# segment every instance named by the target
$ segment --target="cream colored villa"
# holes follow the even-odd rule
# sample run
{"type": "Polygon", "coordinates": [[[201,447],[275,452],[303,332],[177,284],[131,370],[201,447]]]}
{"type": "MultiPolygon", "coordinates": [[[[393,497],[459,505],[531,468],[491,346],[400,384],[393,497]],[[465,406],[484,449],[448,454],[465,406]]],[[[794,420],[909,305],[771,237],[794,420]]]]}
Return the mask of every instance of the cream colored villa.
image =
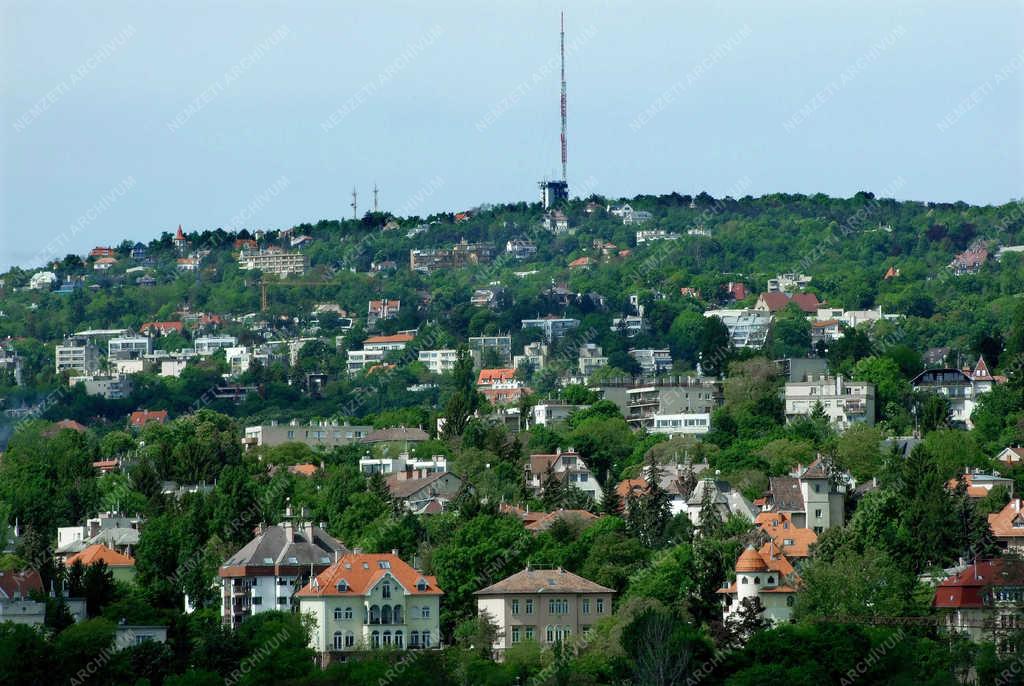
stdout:
{"type": "Polygon", "coordinates": [[[423,575],[398,557],[396,550],[389,554],[365,554],[356,552],[346,555],[310,581],[298,594],[300,611],[313,617],[316,623],[309,644],[317,653],[323,665],[345,659],[345,653],[386,648],[403,650],[410,649],[427,649],[440,647],[439,604],[443,592],[438,586],[435,578],[423,575]]]}

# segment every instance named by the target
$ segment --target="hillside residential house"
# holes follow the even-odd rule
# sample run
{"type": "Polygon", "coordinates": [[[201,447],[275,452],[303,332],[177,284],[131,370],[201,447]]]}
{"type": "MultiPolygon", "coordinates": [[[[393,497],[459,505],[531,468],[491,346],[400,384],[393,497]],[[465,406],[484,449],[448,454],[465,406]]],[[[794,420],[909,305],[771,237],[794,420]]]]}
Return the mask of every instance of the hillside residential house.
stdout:
{"type": "Polygon", "coordinates": [[[364,340],[363,345],[363,350],[373,350],[387,352],[398,350],[404,350],[406,346],[414,340],[415,336],[410,333],[400,333],[391,335],[383,335],[371,336],[364,340]]]}
{"type": "Polygon", "coordinates": [[[487,243],[469,243],[464,238],[450,249],[439,248],[429,249],[410,249],[410,270],[428,274],[441,269],[452,269],[481,264],[489,263],[494,256],[494,245],[487,243]]]}
{"type": "Polygon", "coordinates": [[[418,361],[426,366],[431,373],[440,374],[453,370],[458,357],[458,351],[455,349],[437,349],[435,350],[420,350],[418,354],[418,361]]]}
{"type": "Polygon", "coordinates": [[[367,316],[367,327],[371,329],[375,328],[378,322],[382,320],[389,320],[397,318],[401,309],[401,301],[393,299],[382,299],[368,301],[367,316]]]}
{"type": "Polygon", "coordinates": [[[755,523],[760,529],[765,546],[769,546],[769,553],[781,553],[787,559],[792,562],[806,559],[810,557],[810,547],[818,541],[818,537],[813,529],[797,527],[788,513],[763,511],[756,516],[755,523]]]}
{"type": "Polygon", "coordinates": [[[598,621],[611,616],[614,591],[563,569],[535,569],[528,568],[475,592],[478,612],[497,624],[498,631],[493,650],[500,653],[524,641],[537,641],[543,646],[550,646],[574,636],[584,634],[598,621]]]}
{"type": "Polygon", "coordinates": [[[765,345],[773,319],[770,312],[754,309],[716,309],[705,311],[704,317],[718,317],[728,329],[733,347],[744,348],[760,348],[765,345]]]}
{"type": "Polygon", "coordinates": [[[140,335],[136,336],[119,336],[108,339],[108,359],[113,360],[120,360],[139,359],[151,352],[152,345],[152,341],[149,337],[140,335]]]}
{"type": "Polygon", "coordinates": [[[1024,447],[1019,446],[1009,446],[1005,448],[996,455],[994,459],[1007,467],[1011,468],[1020,465],[1024,460],[1024,447]]]}
{"type": "Polygon", "coordinates": [[[1001,379],[990,374],[984,358],[980,357],[974,369],[941,368],[924,370],[911,381],[914,390],[942,394],[949,400],[951,415],[950,419],[952,423],[969,429],[973,428],[971,417],[981,395],[992,390],[1001,379]]]}
{"type": "Polygon", "coordinates": [[[690,415],[709,415],[722,404],[722,385],[714,379],[706,377],[664,377],[659,379],[636,383],[632,379],[606,382],[599,387],[603,398],[616,404],[631,427],[653,430],[659,417],[664,420],[660,426],[663,433],[673,433],[672,428],[679,429],[678,433],[704,433],[697,423],[674,425],[675,419],[699,419],[690,415]]]}
{"type": "Polygon", "coordinates": [[[523,239],[511,239],[506,244],[505,252],[517,260],[525,260],[534,256],[537,252],[537,247],[533,242],[523,239]]]}
{"type": "Polygon", "coordinates": [[[269,248],[261,251],[241,251],[238,257],[239,268],[243,270],[258,270],[266,274],[272,274],[284,277],[292,274],[303,275],[309,266],[309,257],[301,252],[286,252],[279,249],[269,248]]]}
{"type": "MultiPolygon", "coordinates": [[[[682,488],[682,481],[677,467],[675,475],[669,471],[663,474],[662,486],[673,496],[672,509],[674,513],[678,511],[687,514],[694,526],[699,527],[701,507],[707,497],[723,521],[734,515],[755,522],[756,509],[750,501],[746,499],[738,489],[733,488],[729,482],[709,476],[697,480],[691,492],[687,494],[682,488]]],[[[709,473],[705,469],[704,474],[709,473]]]]}
{"type": "Polygon", "coordinates": [[[100,544],[130,558],[139,540],[140,530],[144,522],[141,517],[112,512],[101,512],[97,516],[86,519],[85,524],[66,527],[57,527],[57,546],[54,552],[58,558],[65,559],[71,555],[81,552],[91,545],[100,544]]]}
{"type": "Polygon", "coordinates": [[[989,474],[985,473],[980,470],[970,470],[958,477],[950,479],[947,483],[947,489],[954,492],[963,481],[966,496],[977,501],[984,498],[997,486],[1005,489],[1012,498],[1014,491],[1014,480],[1010,478],[1001,476],[997,473],[989,474]]]}
{"type": "Polygon", "coordinates": [[[652,230],[640,230],[635,233],[635,241],[637,246],[656,241],[677,240],[681,238],[680,234],[670,233],[663,229],[654,229],[652,230]]]}
{"type": "Polygon", "coordinates": [[[524,522],[524,528],[534,534],[538,534],[548,530],[557,523],[561,522],[577,530],[581,531],[598,520],[598,516],[586,510],[570,509],[560,509],[548,513],[532,513],[538,516],[531,522],[524,522]]]}
{"type": "Polygon", "coordinates": [[[69,379],[69,385],[83,385],[86,395],[97,395],[109,400],[127,399],[131,394],[133,384],[130,376],[117,373],[109,375],[96,375],[76,376],[69,379]]]}
{"type": "Polygon", "coordinates": [[[424,575],[399,558],[396,550],[389,554],[367,554],[355,551],[345,555],[315,576],[297,595],[301,612],[316,620],[309,646],[315,651],[322,666],[344,659],[344,653],[381,649],[407,650],[440,648],[439,604],[443,593],[434,577],[424,575]]]}
{"type": "Polygon", "coordinates": [[[999,512],[988,515],[988,522],[993,534],[1000,546],[1019,553],[1024,552],[1024,513],[1021,508],[1024,503],[1021,498],[1014,497],[999,512]]]}
{"type": "Polygon", "coordinates": [[[580,455],[571,447],[564,451],[559,447],[555,454],[532,454],[524,468],[524,479],[527,488],[539,496],[543,494],[545,482],[550,475],[588,494],[599,504],[601,497],[601,487],[580,455]]]}
{"type": "Polygon", "coordinates": [[[535,341],[524,345],[523,355],[517,355],[513,358],[512,367],[518,370],[523,364],[529,364],[535,372],[542,370],[547,366],[548,358],[549,346],[545,343],[541,341],[535,341]]]}
{"type": "Polygon", "coordinates": [[[569,232],[569,221],[567,216],[560,210],[556,209],[548,212],[543,216],[542,224],[546,230],[556,235],[564,234],[569,232]]]}
{"type": "Polygon", "coordinates": [[[423,442],[429,440],[429,434],[421,428],[400,426],[374,430],[361,439],[359,443],[371,445],[387,443],[392,444],[404,450],[408,450],[411,444],[423,442]]]}
{"type": "Polygon", "coordinates": [[[589,378],[597,369],[608,366],[608,358],[604,355],[601,347],[593,343],[587,343],[579,348],[578,361],[578,366],[580,374],[585,378],[589,378]]]}
{"type": "Polygon", "coordinates": [[[737,560],[735,568],[735,581],[718,591],[725,600],[724,617],[727,621],[732,616],[738,615],[744,600],[758,598],[764,609],[763,618],[775,624],[788,622],[792,615],[797,589],[788,583],[786,577],[792,574],[792,566],[780,552],[769,550],[767,554],[748,545],[737,560]]]}
{"type": "Polygon", "coordinates": [[[186,248],[188,244],[187,239],[184,234],[180,224],[175,234],[172,238],[173,247],[180,252],[186,248]]]}
{"type": "Polygon", "coordinates": [[[653,434],[680,435],[702,435],[708,433],[711,427],[711,413],[691,413],[657,414],[651,415],[652,424],[647,430],[653,434]]]}
{"type": "Polygon", "coordinates": [[[550,426],[559,422],[566,421],[573,412],[589,407],[586,405],[576,405],[554,402],[542,402],[533,406],[531,414],[530,425],[550,426]]]}
{"type": "Polygon", "coordinates": [[[204,336],[195,338],[194,343],[195,352],[201,356],[211,355],[222,348],[229,348],[238,346],[237,338],[233,336],[219,335],[221,336],[204,336]]]}
{"type": "Polygon", "coordinates": [[[813,293],[796,293],[791,296],[781,292],[767,292],[760,295],[754,306],[755,310],[775,313],[785,309],[791,303],[796,304],[801,311],[810,314],[816,314],[821,304],[813,293]]]}
{"type": "Polygon", "coordinates": [[[628,354],[636,360],[640,367],[642,375],[648,377],[652,377],[671,370],[672,364],[672,359],[670,349],[629,349],[628,354]]]}
{"type": "Polygon", "coordinates": [[[811,322],[811,329],[810,334],[811,342],[811,346],[814,347],[819,343],[827,343],[837,340],[843,336],[839,319],[827,319],[829,320],[811,322]]]}
{"type": "Polygon", "coordinates": [[[836,485],[830,480],[826,463],[819,457],[806,468],[799,464],[788,477],[769,477],[769,491],[765,495],[763,511],[785,514],[796,527],[811,529],[818,534],[831,527],[843,525],[845,520],[845,497],[842,487],[836,485]]]}
{"type": "Polygon", "coordinates": [[[65,564],[69,569],[78,562],[87,567],[100,562],[104,562],[111,572],[115,581],[132,582],[135,577],[135,560],[102,544],[97,543],[88,546],[81,551],[70,556],[65,560],[65,564]]]}
{"type": "Polygon", "coordinates": [[[506,289],[498,286],[490,286],[483,288],[475,289],[470,300],[471,305],[479,307],[486,307],[493,310],[497,310],[502,308],[508,300],[506,289]]]}
{"type": "Polygon", "coordinates": [[[967,250],[956,255],[949,266],[955,276],[959,276],[977,273],[987,261],[989,257],[989,249],[983,245],[975,245],[967,250]]]}
{"type": "Polygon", "coordinates": [[[373,431],[373,427],[368,425],[353,425],[335,420],[315,420],[308,423],[302,423],[297,420],[281,424],[274,421],[262,425],[246,427],[242,443],[246,450],[260,445],[275,446],[290,442],[298,442],[309,446],[328,449],[337,446],[343,446],[358,442],[373,431]]]}
{"type": "Polygon", "coordinates": [[[406,450],[395,457],[375,456],[368,453],[358,460],[360,471],[367,476],[377,473],[387,475],[396,474],[400,472],[413,471],[423,474],[443,473],[447,471],[447,458],[443,455],[434,455],[429,458],[422,459],[413,457],[406,450]]]}
{"type": "Polygon", "coordinates": [[[160,424],[166,424],[168,420],[168,412],[164,410],[151,411],[143,409],[131,412],[128,419],[128,424],[130,428],[140,429],[148,423],[153,422],[160,424]]]}
{"type": "Polygon", "coordinates": [[[51,290],[53,286],[57,283],[58,279],[55,273],[48,271],[41,271],[32,275],[29,281],[27,288],[31,290],[51,290]]]}
{"type": "Polygon", "coordinates": [[[286,510],[285,521],[274,526],[265,527],[261,524],[256,536],[224,562],[218,571],[222,598],[221,615],[224,623],[236,629],[248,616],[270,610],[292,610],[297,603],[295,595],[313,575],[321,573],[340,557],[349,554],[349,550],[339,541],[311,522],[294,519],[290,506],[286,510]]]}
{"type": "Polygon", "coordinates": [[[22,571],[0,571],[0,625],[6,622],[40,627],[44,625],[47,604],[30,599],[30,593],[44,591],[41,578],[38,572],[34,570],[22,571]]]}
{"type": "Polygon", "coordinates": [[[1024,613],[1021,608],[1022,592],[1024,585],[1024,567],[1019,560],[1001,559],[974,561],[941,582],[935,590],[933,606],[945,620],[944,624],[947,630],[963,634],[973,641],[990,641],[996,644],[997,651],[1001,653],[1012,651],[1011,635],[1017,633],[1024,624],[1024,613]]]}
{"type": "Polygon", "coordinates": [[[642,316],[634,315],[629,315],[622,317],[613,318],[610,329],[612,332],[624,334],[627,338],[632,338],[644,332],[646,328],[646,322],[642,316]]]}
{"type": "Polygon", "coordinates": [[[553,315],[549,315],[541,318],[529,319],[521,320],[522,329],[537,328],[542,330],[547,341],[550,342],[560,338],[579,327],[580,320],[572,318],[560,318],[553,315]]]}
{"type": "Polygon", "coordinates": [[[184,326],[181,321],[167,321],[165,322],[147,322],[141,325],[139,330],[141,334],[152,335],[167,335],[171,333],[175,333],[182,334],[184,326]]]}
{"type": "Polygon", "coordinates": [[[875,420],[875,385],[868,382],[847,380],[840,375],[835,377],[821,375],[809,377],[806,381],[786,382],[784,389],[785,412],[788,423],[799,417],[809,417],[819,404],[830,422],[842,431],[855,423],[864,423],[873,427],[875,420]]]}
{"type": "Polygon", "coordinates": [[[429,471],[425,469],[414,470],[410,465],[408,468],[391,474],[386,478],[386,484],[393,499],[402,503],[404,507],[414,514],[436,514],[444,511],[464,486],[464,482],[461,478],[448,471],[429,471]]]}
{"type": "Polygon", "coordinates": [[[803,274],[789,273],[780,274],[773,278],[768,279],[766,291],[770,293],[773,292],[780,292],[788,294],[805,289],[809,286],[812,281],[812,277],[803,274]]]}
{"type": "Polygon", "coordinates": [[[469,349],[477,367],[482,367],[486,350],[494,351],[500,364],[509,364],[512,359],[512,344],[510,335],[494,335],[490,336],[471,336],[468,340],[469,349]]]}
{"type": "Polygon", "coordinates": [[[99,371],[100,366],[99,351],[97,347],[90,338],[83,336],[69,336],[59,345],[55,346],[55,369],[58,374],[65,370],[73,370],[83,374],[91,374],[99,371]]]}

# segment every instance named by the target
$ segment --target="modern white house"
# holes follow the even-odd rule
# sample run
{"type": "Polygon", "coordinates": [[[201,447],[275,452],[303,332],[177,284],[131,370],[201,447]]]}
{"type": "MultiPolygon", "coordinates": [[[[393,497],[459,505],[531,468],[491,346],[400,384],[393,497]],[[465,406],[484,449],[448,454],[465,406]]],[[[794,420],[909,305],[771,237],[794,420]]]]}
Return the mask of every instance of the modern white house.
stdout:
{"type": "Polygon", "coordinates": [[[711,425],[711,413],[680,413],[678,414],[654,414],[651,418],[653,422],[649,429],[650,433],[673,435],[701,435],[709,432],[711,425]]]}
{"type": "Polygon", "coordinates": [[[314,620],[309,646],[315,651],[322,666],[345,659],[345,654],[381,649],[400,650],[435,649],[441,647],[439,618],[440,602],[443,592],[434,577],[424,575],[399,558],[396,550],[386,554],[370,554],[354,551],[344,555],[312,579],[297,595],[300,611],[314,620]]]}
{"type": "Polygon", "coordinates": [[[945,396],[949,402],[951,414],[950,421],[969,429],[973,428],[971,417],[980,396],[991,391],[1000,380],[990,374],[984,358],[980,357],[974,369],[941,368],[924,370],[913,379],[911,383],[914,390],[939,394],[945,396]]]}
{"type": "Polygon", "coordinates": [[[434,350],[420,350],[418,354],[418,361],[426,366],[431,373],[440,374],[453,370],[458,356],[458,351],[454,349],[438,349],[434,350]]]}
{"type": "Polygon", "coordinates": [[[840,430],[844,430],[855,423],[865,423],[873,427],[875,420],[875,385],[869,382],[848,380],[841,376],[814,375],[803,381],[787,382],[784,389],[785,411],[788,422],[798,417],[807,417],[820,405],[832,424],[840,430]]]}
{"type": "Polygon", "coordinates": [[[717,309],[705,311],[704,316],[709,317],[718,317],[728,329],[733,347],[760,348],[764,346],[770,330],[773,318],[770,312],[753,309],[717,309]]]}
{"type": "Polygon", "coordinates": [[[72,336],[65,339],[62,344],[55,347],[55,367],[58,374],[65,370],[73,370],[85,374],[90,374],[99,370],[100,365],[99,350],[88,337],[80,336],[72,336]]]}
{"type": "Polygon", "coordinates": [[[195,352],[201,356],[211,355],[222,348],[236,347],[238,343],[236,337],[232,336],[205,336],[203,337],[197,337],[194,341],[195,352]]]}
{"type": "Polygon", "coordinates": [[[533,328],[537,328],[543,331],[545,337],[549,342],[555,340],[564,336],[573,330],[579,327],[580,320],[572,318],[560,318],[553,315],[550,315],[545,317],[533,319],[525,319],[521,320],[522,329],[533,328]]]}

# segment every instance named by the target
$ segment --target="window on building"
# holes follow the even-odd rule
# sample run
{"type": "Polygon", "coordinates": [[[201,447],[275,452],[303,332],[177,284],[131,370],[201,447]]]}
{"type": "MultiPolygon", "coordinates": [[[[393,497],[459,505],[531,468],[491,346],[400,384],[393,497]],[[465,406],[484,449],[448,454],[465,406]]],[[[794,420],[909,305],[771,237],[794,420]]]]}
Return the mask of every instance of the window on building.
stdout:
{"type": "Polygon", "coordinates": [[[369,612],[370,618],[370,624],[379,624],[381,621],[380,608],[376,605],[372,605],[369,612]]]}
{"type": "Polygon", "coordinates": [[[399,630],[395,632],[394,639],[394,645],[400,649],[404,647],[404,643],[403,632],[399,630]]]}
{"type": "Polygon", "coordinates": [[[340,608],[335,608],[333,612],[333,618],[336,620],[341,620],[343,617],[343,610],[340,608]]]}
{"type": "Polygon", "coordinates": [[[260,596],[255,596],[253,597],[252,598],[252,605],[261,605],[262,603],[262,597],[260,596]]]}
{"type": "Polygon", "coordinates": [[[345,647],[348,648],[354,647],[355,643],[355,637],[352,631],[347,631],[345,635],[344,642],[345,647]]]}
{"type": "Polygon", "coordinates": [[[582,599],[582,614],[590,614],[590,599],[582,599]]]}
{"type": "Polygon", "coordinates": [[[375,649],[380,648],[381,643],[380,642],[380,632],[375,630],[371,634],[371,647],[375,649]]]}
{"type": "Polygon", "coordinates": [[[287,604],[288,602],[288,597],[286,596],[278,596],[277,599],[277,603],[280,604],[287,604]]]}
{"type": "Polygon", "coordinates": [[[419,632],[417,631],[412,631],[410,634],[409,648],[418,648],[420,643],[419,632]]]}
{"type": "Polygon", "coordinates": [[[383,631],[383,646],[392,646],[392,635],[391,631],[383,631]]]}
{"type": "Polygon", "coordinates": [[[343,614],[343,619],[348,620],[353,619],[353,607],[345,607],[343,614]]]}
{"type": "Polygon", "coordinates": [[[820,509],[816,509],[815,512],[815,516],[817,519],[821,519],[823,515],[823,511],[820,509]]]}
{"type": "Polygon", "coordinates": [[[393,614],[392,607],[388,605],[384,605],[381,609],[381,624],[392,624],[393,614]]]}
{"type": "Polygon", "coordinates": [[[421,635],[421,643],[424,648],[431,648],[431,632],[428,630],[424,630],[421,635]]]}
{"type": "Polygon", "coordinates": [[[428,591],[428,585],[425,579],[421,578],[417,584],[417,590],[423,592],[428,591]]]}
{"type": "Polygon", "coordinates": [[[403,623],[403,613],[402,606],[396,604],[393,609],[393,624],[399,624],[403,623]]]}
{"type": "Polygon", "coordinates": [[[555,634],[554,627],[550,625],[546,626],[546,641],[549,643],[554,643],[555,639],[555,634]]]}
{"type": "Polygon", "coordinates": [[[535,636],[535,631],[534,626],[527,626],[524,628],[525,640],[534,640],[535,636]]]}
{"type": "Polygon", "coordinates": [[[596,609],[597,613],[604,613],[604,608],[605,602],[603,598],[597,598],[596,601],[596,609]]]}
{"type": "Polygon", "coordinates": [[[341,631],[336,631],[333,635],[333,650],[341,650],[344,645],[344,637],[341,631]]]}
{"type": "Polygon", "coordinates": [[[391,599],[391,587],[389,583],[386,582],[382,584],[381,589],[382,598],[387,599],[391,599]]]}
{"type": "Polygon", "coordinates": [[[430,613],[430,607],[428,606],[423,606],[421,609],[421,618],[430,618],[431,614],[430,613]]]}
{"type": "Polygon", "coordinates": [[[518,615],[520,611],[520,603],[519,599],[512,599],[511,604],[511,615],[518,615]]]}
{"type": "Polygon", "coordinates": [[[793,607],[795,600],[794,596],[790,595],[788,597],[787,595],[786,603],[788,607],[793,607]]]}
{"type": "Polygon", "coordinates": [[[525,613],[528,615],[532,615],[534,611],[534,603],[533,599],[527,599],[525,603],[525,613]]]}
{"type": "Polygon", "coordinates": [[[520,642],[520,626],[513,626],[511,633],[511,643],[516,644],[520,642]]]}

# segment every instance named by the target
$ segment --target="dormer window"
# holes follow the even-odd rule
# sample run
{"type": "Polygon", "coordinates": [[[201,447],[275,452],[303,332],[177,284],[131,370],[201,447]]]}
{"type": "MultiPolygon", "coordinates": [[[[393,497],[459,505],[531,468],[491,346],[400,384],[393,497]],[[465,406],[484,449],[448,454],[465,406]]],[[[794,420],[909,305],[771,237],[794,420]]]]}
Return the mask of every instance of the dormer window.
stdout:
{"type": "Polygon", "coordinates": [[[425,579],[421,577],[418,581],[416,587],[418,591],[423,592],[427,591],[429,587],[425,579]]]}
{"type": "Polygon", "coordinates": [[[349,587],[345,579],[342,579],[337,582],[336,586],[338,591],[343,593],[348,591],[349,587]]]}

